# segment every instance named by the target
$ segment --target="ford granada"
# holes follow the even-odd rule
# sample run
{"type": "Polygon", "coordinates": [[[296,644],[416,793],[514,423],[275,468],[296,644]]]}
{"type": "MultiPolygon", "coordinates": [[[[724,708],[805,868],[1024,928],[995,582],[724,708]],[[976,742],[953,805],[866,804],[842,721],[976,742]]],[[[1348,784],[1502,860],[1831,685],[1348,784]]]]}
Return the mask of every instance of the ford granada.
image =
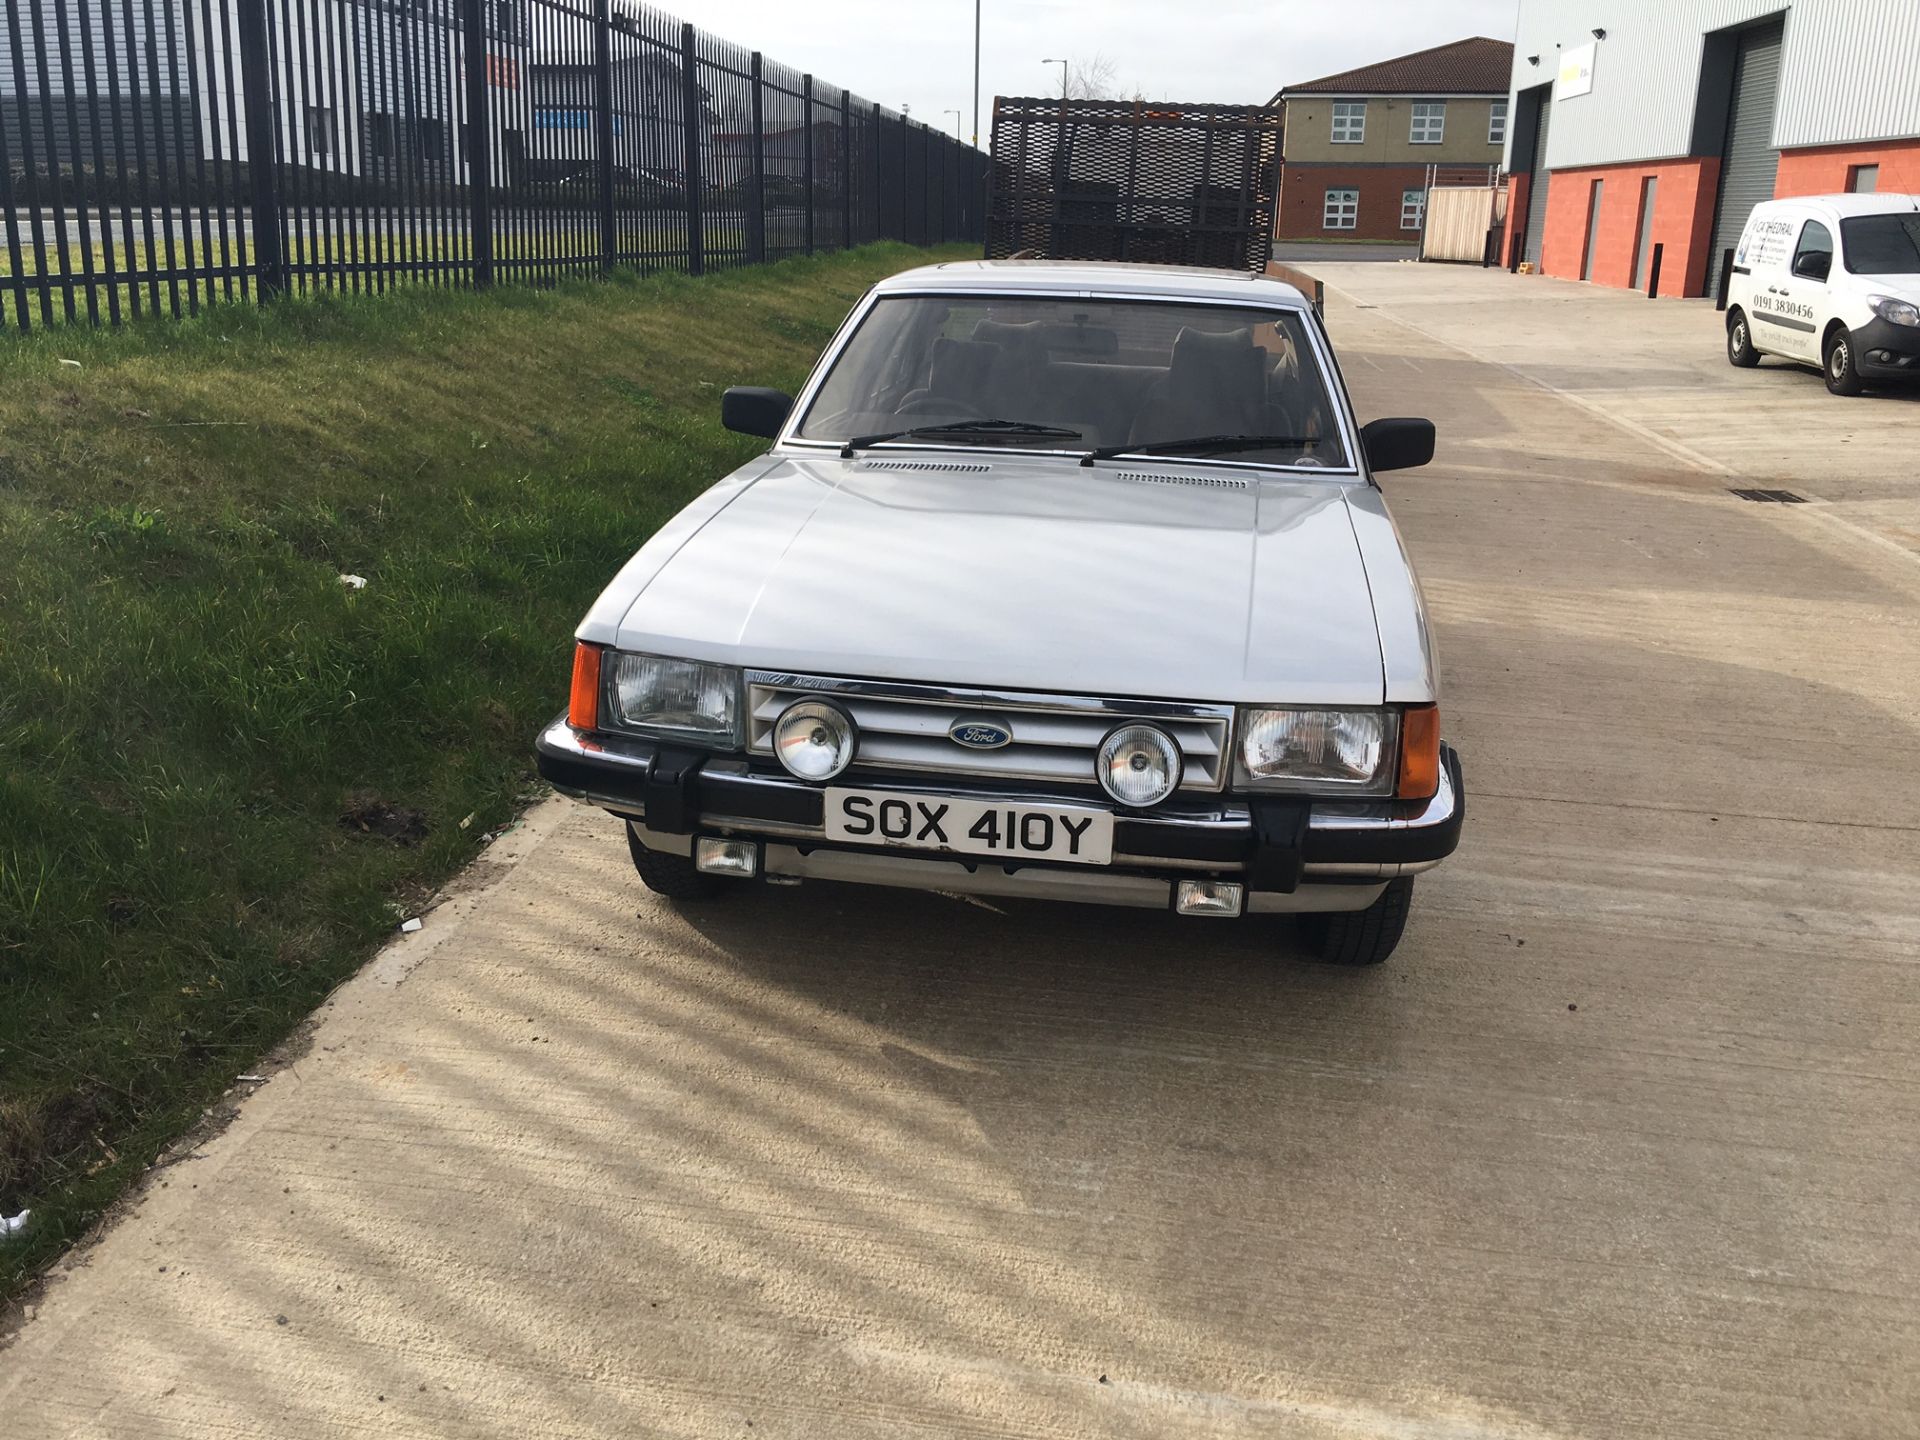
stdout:
{"type": "Polygon", "coordinates": [[[860,300],[797,396],[742,386],[723,395],[724,424],[772,442],[767,452],[714,484],[637,550],[578,626],[568,710],[537,737],[540,770],[553,785],[622,819],[637,872],[649,888],[676,901],[708,900],[741,883],[818,880],[1149,908],[1228,919],[1293,912],[1311,949],[1339,965],[1379,963],[1402,937],[1417,877],[1455,850],[1465,810],[1459,760],[1442,738],[1433,643],[1416,579],[1375,477],[1432,458],[1434,426],[1416,418],[1356,420],[1319,317],[1295,287],[1247,274],[1116,264],[1016,261],[945,264],[893,276],[860,300]]]}

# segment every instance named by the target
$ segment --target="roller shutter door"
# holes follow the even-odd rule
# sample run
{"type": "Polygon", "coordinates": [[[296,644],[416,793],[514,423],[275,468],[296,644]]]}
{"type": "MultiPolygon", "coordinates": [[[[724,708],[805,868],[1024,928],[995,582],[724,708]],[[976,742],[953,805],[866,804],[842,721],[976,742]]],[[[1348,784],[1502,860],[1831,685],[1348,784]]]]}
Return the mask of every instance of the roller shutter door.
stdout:
{"type": "Polygon", "coordinates": [[[1735,247],[1754,205],[1773,198],[1780,152],[1772,146],[1784,23],[1776,20],[1742,34],[1736,57],[1726,141],[1709,263],[1708,283],[1718,301],[1723,252],[1735,247]]]}
{"type": "Polygon", "coordinates": [[[1540,263],[1546,222],[1549,175],[1546,162],[1551,102],[1550,92],[1544,92],[1540,99],[1529,188],[1524,259],[1532,263],[1537,271],[1540,263]]]}

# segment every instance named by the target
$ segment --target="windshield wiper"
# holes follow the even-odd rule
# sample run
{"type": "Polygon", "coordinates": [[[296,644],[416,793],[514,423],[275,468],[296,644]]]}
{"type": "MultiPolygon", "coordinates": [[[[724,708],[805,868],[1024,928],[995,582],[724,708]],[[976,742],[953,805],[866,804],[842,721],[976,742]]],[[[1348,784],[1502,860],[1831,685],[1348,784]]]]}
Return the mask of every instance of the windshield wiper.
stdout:
{"type": "Polygon", "coordinates": [[[1067,439],[1081,439],[1081,432],[1075,429],[1015,420],[982,418],[935,425],[914,427],[902,430],[852,438],[844,441],[841,458],[852,458],[855,451],[889,441],[933,435],[957,435],[969,433],[1030,435],[1040,437],[1067,439]]]}
{"type": "Polygon", "coordinates": [[[1217,434],[1205,436],[1117,445],[1098,448],[1087,453],[1080,462],[1083,467],[1090,467],[1098,460],[1109,460],[1128,454],[1152,454],[1170,452],[1222,453],[1235,450],[1264,449],[1298,449],[1314,443],[1313,437],[1244,434],[1217,434]]]}

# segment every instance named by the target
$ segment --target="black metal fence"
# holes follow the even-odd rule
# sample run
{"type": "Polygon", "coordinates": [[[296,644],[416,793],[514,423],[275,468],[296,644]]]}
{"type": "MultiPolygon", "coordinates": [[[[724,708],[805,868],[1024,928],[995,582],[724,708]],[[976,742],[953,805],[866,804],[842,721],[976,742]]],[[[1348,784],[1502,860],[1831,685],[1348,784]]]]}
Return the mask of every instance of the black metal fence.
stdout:
{"type": "Polygon", "coordinates": [[[630,0],[0,0],[0,208],[7,231],[0,314],[18,326],[107,322],[315,290],[379,291],[400,283],[445,285],[538,284],[625,267],[699,272],[887,238],[922,244],[983,237],[985,157],[947,135],[630,0]]]}

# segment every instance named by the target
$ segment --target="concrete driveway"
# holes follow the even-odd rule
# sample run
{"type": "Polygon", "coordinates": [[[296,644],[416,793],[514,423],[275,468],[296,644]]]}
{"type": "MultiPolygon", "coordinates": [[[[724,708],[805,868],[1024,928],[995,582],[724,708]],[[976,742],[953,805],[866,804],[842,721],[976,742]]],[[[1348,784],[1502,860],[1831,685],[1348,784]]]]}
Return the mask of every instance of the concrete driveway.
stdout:
{"type": "Polygon", "coordinates": [[[1920,406],[1830,400],[1812,376],[1739,376],[1683,417],[1664,382],[1692,362],[1632,357],[1647,324],[1717,345],[1712,312],[1480,272],[1361,266],[1330,276],[1329,320],[1364,413],[1433,413],[1444,433],[1437,465],[1387,482],[1432,599],[1472,807],[1461,854],[1422,882],[1408,941],[1380,972],[1331,973],[1293,957],[1287,928],[807,887],[676,914],[639,888],[613,822],[556,801],[498,845],[467,891],[335,997],[307,1049],[61,1278],[0,1360],[7,1436],[1211,1436],[1481,1440],[1533,1437],[1904,1437],[1920,1431],[1920,785],[1920,562],[1844,497],[1868,479],[1823,447],[1768,475],[1836,502],[1745,504],[1709,464],[1716,433],[1776,439],[1786,414],[1860,426],[1852,444],[1915,453],[1920,406]],[[1579,327],[1534,322],[1535,305],[1579,315],[1579,327]]]}

